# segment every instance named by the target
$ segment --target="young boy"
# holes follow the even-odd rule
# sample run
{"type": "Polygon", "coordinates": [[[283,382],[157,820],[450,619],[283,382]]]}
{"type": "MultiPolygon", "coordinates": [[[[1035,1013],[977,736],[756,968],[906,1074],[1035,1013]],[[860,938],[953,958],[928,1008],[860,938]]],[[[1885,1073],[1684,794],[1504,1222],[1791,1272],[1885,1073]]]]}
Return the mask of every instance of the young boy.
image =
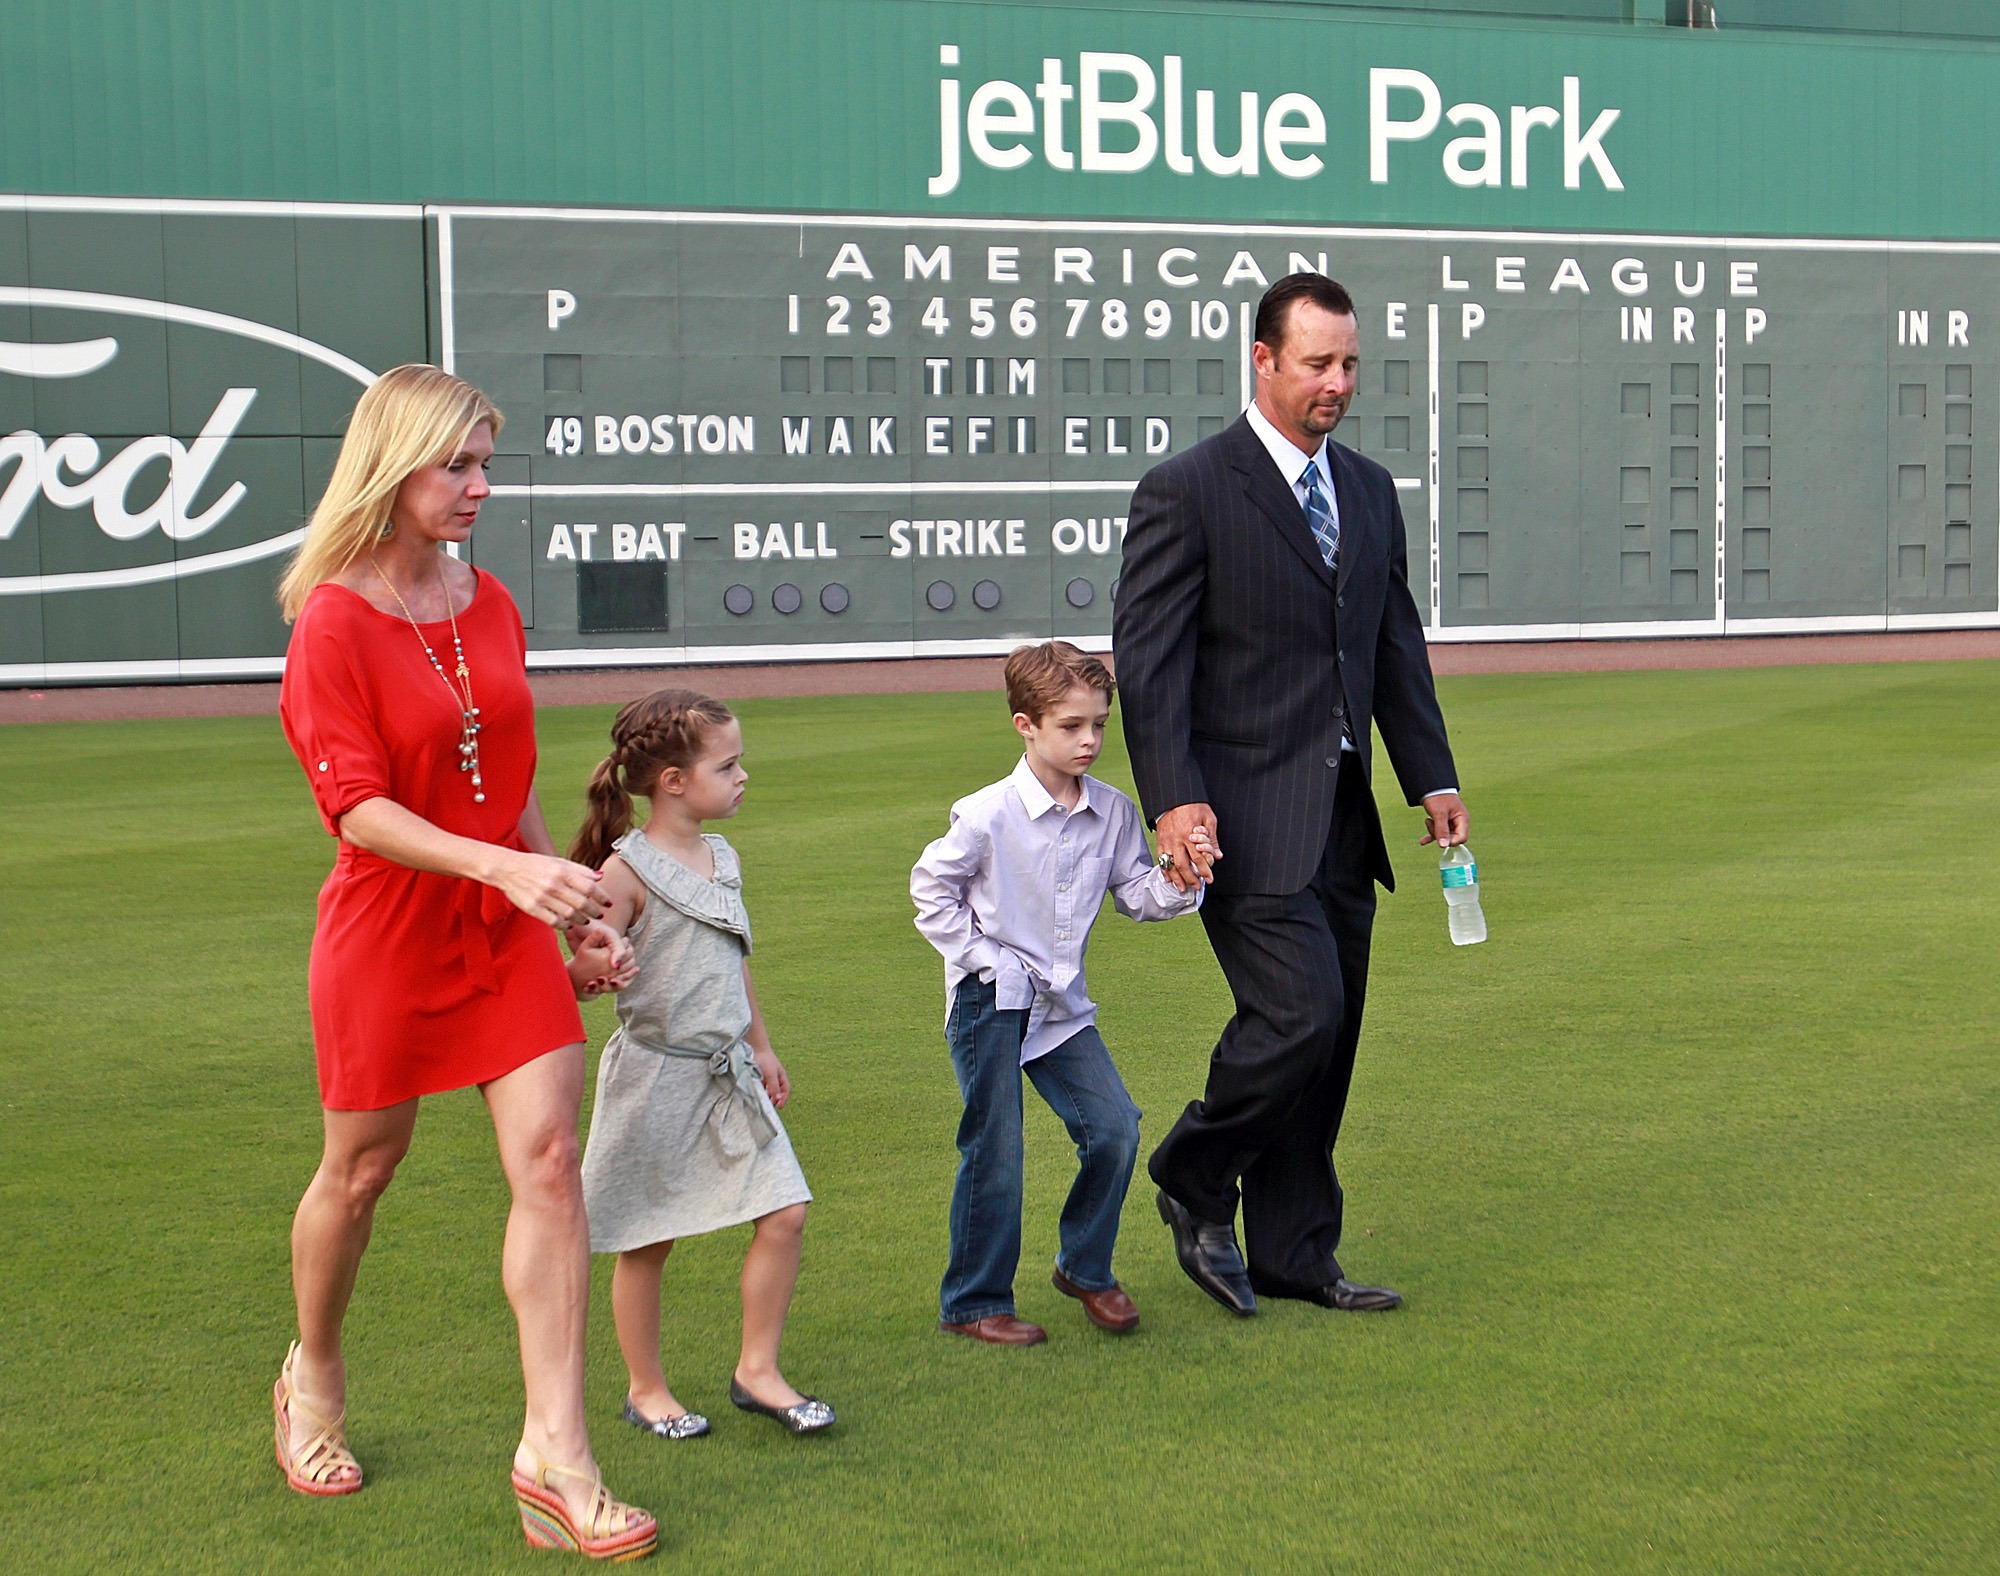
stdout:
{"type": "MultiPolygon", "coordinates": [[[[948,832],[927,847],[911,873],[918,929],[945,958],[948,1007],[946,1034],[965,1107],[958,1134],[959,1164],[950,1213],[950,1258],[941,1289],[941,1329],[989,1343],[1026,1346],[1045,1340],[1045,1330],[1016,1316],[1013,1283],[1020,1251],[1023,1174],[1022,1070],[1076,1141],[1080,1166],[1062,1213],[1054,1286],[1080,1302],[1092,1323],[1119,1335],[1137,1328],[1139,1313],[1111,1273],[1113,1246],[1137,1150],[1139,1118],[1097,1030],[1083,975],[1084,948],[1107,889],[1120,911],[1138,920],[1166,920],[1198,908],[1202,885],[1180,891],[1151,860],[1139,814],[1130,798],[1086,775],[1101,750],[1114,686],[1105,665],[1065,641],[1017,648],[1004,668],[1008,700],[1025,755],[1010,776],[955,803],[948,832]]],[[[1196,874],[1208,880],[1206,856],[1196,874]]]]}

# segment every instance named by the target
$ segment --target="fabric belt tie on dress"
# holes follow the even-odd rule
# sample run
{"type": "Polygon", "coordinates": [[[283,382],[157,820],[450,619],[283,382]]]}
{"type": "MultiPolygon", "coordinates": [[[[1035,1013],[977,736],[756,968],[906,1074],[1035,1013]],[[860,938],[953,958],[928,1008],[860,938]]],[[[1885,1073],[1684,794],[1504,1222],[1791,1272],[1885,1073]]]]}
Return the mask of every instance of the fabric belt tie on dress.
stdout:
{"type": "Polygon", "coordinates": [[[475,989],[485,993],[498,993],[501,987],[494,961],[491,933],[511,912],[513,905],[499,889],[467,879],[463,882],[458,914],[465,968],[468,980],[475,989]]]}
{"type": "Polygon", "coordinates": [[[712,1081],[720,1085],[705,1121],[726,1156],[737,1157],[766,1146],[780,1131],[767,1106],[762,1079],[747,1041],[740,1038],[728,1046],[711,1052],[647,1041],[622,1028],[617,1032],[638,1048],[657,1054],[707,1062],[712,1081]],[[742,1142],[746,1126],[750,1144],[742,1142]]]}

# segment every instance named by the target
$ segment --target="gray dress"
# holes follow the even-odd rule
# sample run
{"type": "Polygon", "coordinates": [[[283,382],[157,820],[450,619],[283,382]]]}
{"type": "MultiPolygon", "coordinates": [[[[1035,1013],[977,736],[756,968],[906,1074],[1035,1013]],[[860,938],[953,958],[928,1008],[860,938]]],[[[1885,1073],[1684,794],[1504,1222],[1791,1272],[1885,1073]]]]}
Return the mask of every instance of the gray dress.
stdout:
{"type": "Polygon", "coordinates": [[[601,1057],[592,1123],[581,1170],[593,1252],[618,1252],[740,1224],[812,1197],[744,1038],[752,1018],[741,967],[752,945],[737,855],[721,836],[706,835],[716,863],[714,880],[704,880],[633,830],[613,846],[648,889],[645,910],[630,932],[639,973],[615,1002],[620,1022],[601,1057]]]}

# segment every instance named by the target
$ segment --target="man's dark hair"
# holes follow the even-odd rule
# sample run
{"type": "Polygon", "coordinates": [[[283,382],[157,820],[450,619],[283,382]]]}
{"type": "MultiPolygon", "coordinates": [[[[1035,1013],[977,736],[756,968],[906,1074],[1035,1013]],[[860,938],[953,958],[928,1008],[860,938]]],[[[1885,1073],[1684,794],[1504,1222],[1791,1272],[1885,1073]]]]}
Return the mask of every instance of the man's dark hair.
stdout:
{"type": "Polygon", "coordinates": [[[1281,350],[1291,311],[1296,302],[1307,301],[1334,315],[1355,316],[1354,304],[1347,290],[1337,282],[1317,272],[1303,271],[1287,275],[1269,287],[1258,306],[1254,337],[1276,353],[1281,350]]]}

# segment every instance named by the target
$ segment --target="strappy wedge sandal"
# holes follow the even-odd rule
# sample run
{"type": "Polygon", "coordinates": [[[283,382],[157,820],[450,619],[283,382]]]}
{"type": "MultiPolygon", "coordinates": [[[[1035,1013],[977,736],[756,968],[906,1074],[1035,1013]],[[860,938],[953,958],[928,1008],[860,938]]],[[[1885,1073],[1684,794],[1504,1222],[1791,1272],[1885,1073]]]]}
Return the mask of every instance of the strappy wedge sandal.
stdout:
{"type": "Polygon", "coordinates": [[[531,1446],[525,1446],[537,1465],[532,1476],[517,1468],[512,1472],[512,1483],[527,1541],[531,1546],[579,1552],[589,1558],[611,1562],[625,1562],[652,1555],[657,1545],[657,1524],[651,1514],[613,1499],[600,1476],[547,1463],[531,1446]],[[559,1493],[549,1485],[550,1478],[561,1476],[592,1484],[588,1508],[580,1525],[559,1493]]]}
{"type": "Polygon", "coordinates": [[[292,1342],[273,1391],[276,1459],[292,1490],[319,1497],[339,1496],[359,1491],[363,1485],[362,1469],[346,1443],[344,1433],[345,1411],[328,1421],[299,1398],[292,1379],[300,1343],[292,1342]],[[295,1452],[290,1443],[290,1419],[294,1410],[315,1429],[295,1452]]]}

